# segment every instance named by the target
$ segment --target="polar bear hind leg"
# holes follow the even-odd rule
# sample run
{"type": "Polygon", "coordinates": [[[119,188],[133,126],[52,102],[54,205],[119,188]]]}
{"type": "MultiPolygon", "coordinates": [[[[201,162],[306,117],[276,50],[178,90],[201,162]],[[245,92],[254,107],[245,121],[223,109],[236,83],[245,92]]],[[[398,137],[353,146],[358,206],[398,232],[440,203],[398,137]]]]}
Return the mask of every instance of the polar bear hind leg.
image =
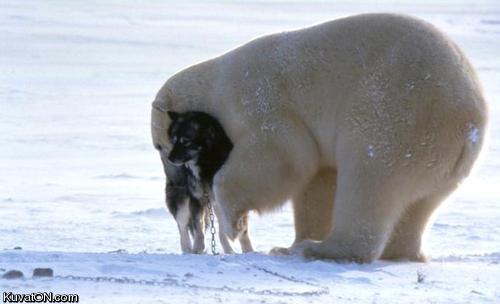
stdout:
{"type": "Polygon", "coordinates": [[[441,203],[457,186],[457,185],[438,191],[434,194],[419,200],[409,206],[393,230],[391,237],[382,254],[380,259],[391,260],[405,260],[421,262],[425,262],[426,258],[421,249],[422,237],[430,217],[436,209],[441,203]]]}
{"type": "Polygon", "coordinates": [[[291,254],[304,256],[309,258],[332,259],[340,262],[353,261],[363,263],[368,263],[376,259],[381,255],[394,227],[403,213],[407,204],[400,202],[401,198],[406,198],[408,189],[403,189],[397,178],[382,178],[375,176],[369,176],[374,172],[382,172],[374,168],[369,168],[361,166],[348,167],[339,170],[332,225],[334,226],[327,238],[323,241],[319,242],[308,240],[293,245],[290,249],[291,254]]]}

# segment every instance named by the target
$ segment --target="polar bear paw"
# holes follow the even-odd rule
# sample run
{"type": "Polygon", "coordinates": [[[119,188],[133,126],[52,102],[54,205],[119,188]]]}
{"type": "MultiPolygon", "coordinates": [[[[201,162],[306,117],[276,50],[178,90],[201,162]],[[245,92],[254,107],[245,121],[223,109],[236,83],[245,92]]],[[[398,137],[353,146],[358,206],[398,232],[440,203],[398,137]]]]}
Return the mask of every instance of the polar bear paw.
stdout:
{"type": "Polygon", "coordinates": [[[317,241],[309,240],[305,240],[298,243],[293,244],[292,246],[288,248],[278,247],[274,247],[269,253],[270,255],[281,256],[297,256],[305,258],[312,259],[317,257],[316,252],[318,247],[321,242],[317,241]]]}

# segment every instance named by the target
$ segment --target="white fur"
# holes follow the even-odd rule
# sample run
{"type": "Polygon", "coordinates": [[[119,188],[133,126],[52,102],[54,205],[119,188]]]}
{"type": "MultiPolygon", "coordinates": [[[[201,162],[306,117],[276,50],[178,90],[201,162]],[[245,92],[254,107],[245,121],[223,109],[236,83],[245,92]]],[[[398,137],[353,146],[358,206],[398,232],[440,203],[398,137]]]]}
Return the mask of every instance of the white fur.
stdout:
{"type": "Polygon", "coordinates": [[[181,249],[183,253],[192,253],[192,245],[189,232],[188,225],[190,216],[189,203],[185,202],[177,212],[175,217],[178,227],[180,235],[181,241],[181,249]]]}
{"type": "Polygon", "coordinates": [[[188,167],[194,176],[198,179],[200,179],[200,170],[198,166],[196,164],[196,160],[192,160],[194,161],[189,161],[187,164],[188,167]]]}

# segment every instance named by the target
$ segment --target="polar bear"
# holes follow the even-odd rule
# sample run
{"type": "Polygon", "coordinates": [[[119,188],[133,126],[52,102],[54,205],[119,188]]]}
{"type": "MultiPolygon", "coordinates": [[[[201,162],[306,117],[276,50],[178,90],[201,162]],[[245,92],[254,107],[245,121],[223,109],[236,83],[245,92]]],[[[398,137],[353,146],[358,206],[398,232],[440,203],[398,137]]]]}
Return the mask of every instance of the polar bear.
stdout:
{"type": "Polygon", "coordinates": [[[203,111],[218,119],[234,144],[228,160],[216,175],[214,181],[215,198],[223,210],[222,229],[233,240],[241,233],[241,217],[251,210],[265,212],[278,208],[288,200],[293,201],[296,236],[294,244],[287,250],[274,251],[340,261],[370,262],[377,258],[422,261],[424,256],[421,250],[422,236],[429,218],[433,212],[470,172],[484,142],[487,122],[487,108],[474,70],[459,48],[432,25],[412,17],[393,14],[365,14],[339,19],[304,29],[271,35],[256,39],[221,56],[192,66],[171,77],[159,91],[153,104],[153,138],[155,143],[168,145],[165,130],[169,123],[167,112],[203,111]]]}

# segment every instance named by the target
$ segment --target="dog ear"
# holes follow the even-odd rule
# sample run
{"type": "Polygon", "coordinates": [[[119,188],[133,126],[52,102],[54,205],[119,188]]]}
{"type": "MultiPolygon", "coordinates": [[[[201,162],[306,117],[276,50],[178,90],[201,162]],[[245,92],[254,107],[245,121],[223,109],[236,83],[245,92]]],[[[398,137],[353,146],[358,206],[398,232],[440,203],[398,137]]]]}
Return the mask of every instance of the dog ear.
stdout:
{"type": "Polygon", "coordinates": [[[179,113],[172,111],[167,111],[168,114],[171,120],[174,121],[178,119],[180,115],[179,113]]]}

